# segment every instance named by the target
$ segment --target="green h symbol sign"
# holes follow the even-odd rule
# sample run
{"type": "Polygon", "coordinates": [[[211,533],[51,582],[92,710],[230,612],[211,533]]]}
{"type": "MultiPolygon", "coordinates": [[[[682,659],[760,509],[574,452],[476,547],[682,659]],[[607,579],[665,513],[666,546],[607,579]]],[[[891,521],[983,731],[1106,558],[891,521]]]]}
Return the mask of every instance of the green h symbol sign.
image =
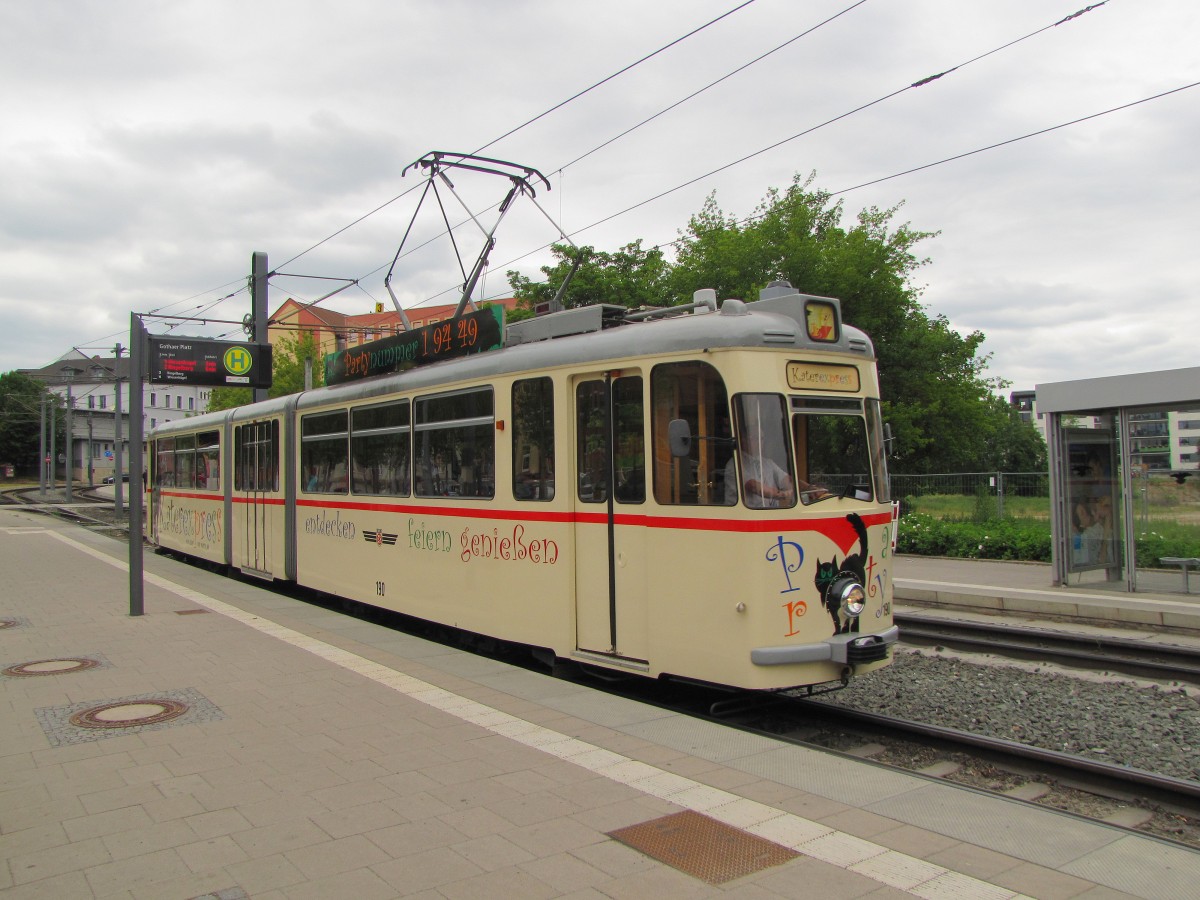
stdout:
{"type": "Polygon", "coordinates": [[[226,370],[233,375],[244,375],[250,371],[253,362],[252,357],[247,348],[238,346],[229,349],[224,353],[223,362],[226,370]]]}

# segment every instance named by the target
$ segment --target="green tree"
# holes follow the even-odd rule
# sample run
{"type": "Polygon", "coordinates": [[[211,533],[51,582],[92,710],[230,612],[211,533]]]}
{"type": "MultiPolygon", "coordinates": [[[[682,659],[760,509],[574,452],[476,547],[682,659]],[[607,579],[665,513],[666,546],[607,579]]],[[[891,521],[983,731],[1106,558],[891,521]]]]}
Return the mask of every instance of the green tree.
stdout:
{"type": "MultiPolygon", "coordinates": [[[[1019,411],[1004,397],[993,394],[986,400],[992,411],[987,423],[993,431],[986,441],[985,454],[981,460],[981,470],[986,471],[1021,472],[1043,472],[1048,470],[1048,449],[1044,440],[1034,425],[1022,419],[1019,411]]],[[[1008,383],[998,382],[997,387],[1007,387],[1008,383]]]]}
{"type": "Polygon", "coordinates": [[[912,275],[927,262],[913,251],[918,242],[935,234],[893,222],[898,209],[863,209],[849,228],[842,225],[843,207],[826,192],[810,190],[812,176],[805,180],[797,177],[786,191],[771,190],[749,220],[741,221],[724,214],[711,196],[681,235],[676,263],[669,274],[672,302],[684,302],[697,288],[714,287],[720,297],[756,298],[758,290],[772,280],[785,279],[803,292],[840,298],[845,321],[870,334],[877,353],[885,415],[893,431],[893,469],[911,474],[976,468],[987,450],[986,435],[996,432],[993,382],[984,375],[989,357],[979,355],[983,333],[958,334],[944,316],[929,316],[921,305],[912,275]]]}
{"type": "MultiPolygon", "coordinates": [[[[40,448],[41,416],[40,402],[48,393],[42,383],[21,373],[13,371],[0,375],[0,462],[13,464],[25,472],[37,473],[40,448]]],[[[56,418],[57,428],[60,435],[64,434],[61,414],[56,418]]],[[[50,394],[51,402],[57,407],[61,405],[54,395],[50,394]]]]}
{"type": "Polygon", "coordinates": [[[600,304],[614,304],[630,308],[667,305],[667,281],[669,266],[659,248],[644,250],[640,238],[614,252],[598,251],[589,246],[576,249],[564,244],[554,244],[551,249],[558,261],[555,265],[540,267],[545,280],[536,282],[512,269],[506,274],[515,296],[521,301],[521,307],[532,309],[534,304],[552,299],[574,264],[574,260],[581,257],[582,261],[570,283],[563,299],[564,306],[570,308],[600,304]]]}
{"type": "MultiPolygon", "coordinates": [[[[273,345],[272,356],[272,382],[268,395],[273,398],[304,391],[305,359],[313,359],[312,374],[313,388],[324,384],[324,363],[315,339],[311,333],[299,332],[295,335],[282,338],[273,345]]],[[[223,410],[247,404],[253,401],[253,393],[251,388],[229,388],[219,387],[213,389],[208,406],[209,411],[223,410]]]]}

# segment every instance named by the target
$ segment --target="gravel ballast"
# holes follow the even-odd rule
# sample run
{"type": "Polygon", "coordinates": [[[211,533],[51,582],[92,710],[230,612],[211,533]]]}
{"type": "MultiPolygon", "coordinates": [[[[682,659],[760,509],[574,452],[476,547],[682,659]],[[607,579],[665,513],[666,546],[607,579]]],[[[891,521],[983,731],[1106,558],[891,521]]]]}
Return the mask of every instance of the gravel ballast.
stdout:
{"type": "Polygon", "coordinates": [[[1110,676],[1073,675],[1027,664],[1014,665],[984,657],[963,658],[899,651],[892,666],[857,678],[846,689],[820,698],[824,702],[985,735],[1131,767],[1176,778],[1200,782],[1200,702],[1179,684],[1159,685],[1110,676]]]}

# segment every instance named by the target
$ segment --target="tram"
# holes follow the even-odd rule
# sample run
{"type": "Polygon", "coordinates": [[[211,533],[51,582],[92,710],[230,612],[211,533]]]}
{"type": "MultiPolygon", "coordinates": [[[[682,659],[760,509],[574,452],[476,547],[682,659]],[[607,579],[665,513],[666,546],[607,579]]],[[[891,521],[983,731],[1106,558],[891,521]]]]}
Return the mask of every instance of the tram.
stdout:
{"type": "Polygon", "coordinates": [[[505,326],[497,307],[326,357],[327,387],[164,424],[150,432],[151,539],[158,547],[267,579],[278,579],[487,637],[530,646],[540,655],[603,670],[756,690],[836,685],[888,664],[899,633],[892,620],[894,505],[890,502],[874,349],[868,336],[843,322],[838,300],[802,294],[778,281],[749,303],[700,290],[691,305],[635,312],[603,304],[552,313],[505,326]],[[495,321],[497,349],[442,359],[455,341],[469,349],[495,321]]]}

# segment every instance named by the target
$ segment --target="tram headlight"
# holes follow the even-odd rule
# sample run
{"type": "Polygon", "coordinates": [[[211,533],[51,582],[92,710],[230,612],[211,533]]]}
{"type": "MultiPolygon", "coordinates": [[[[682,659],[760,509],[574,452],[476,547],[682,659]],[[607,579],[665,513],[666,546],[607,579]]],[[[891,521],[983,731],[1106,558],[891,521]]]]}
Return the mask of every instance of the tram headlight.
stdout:
{"type": "Polygon", "coordinates": [[[843,576],[835,580],[829,589],[831,597],[843,614],[851,618],[855,618],[862,614],[865,608],[866,594],[864,587],[853,577],[843,576]]]}

